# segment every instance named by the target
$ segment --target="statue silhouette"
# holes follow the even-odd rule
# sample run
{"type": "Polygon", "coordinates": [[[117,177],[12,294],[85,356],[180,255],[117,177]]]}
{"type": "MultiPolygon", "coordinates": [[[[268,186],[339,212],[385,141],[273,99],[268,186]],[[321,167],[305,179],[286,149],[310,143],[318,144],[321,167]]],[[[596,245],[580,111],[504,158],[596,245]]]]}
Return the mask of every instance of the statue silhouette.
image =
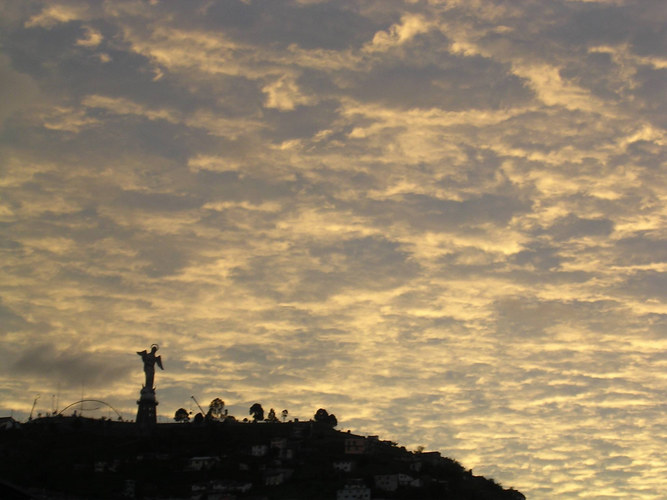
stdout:
{"type": "Polygon", "coordinates": [[[164,369],[162,363],[161,356],[156,356],[155,354],[160,347],[156,344],[152,344],[150,353],[145,350],[136,353],[141,356],[144,364],[145,380],[145,388],[152,390],[154,389],[153,384],[154,384],[155,366],[156,363],[163,371],[164,369]]]}

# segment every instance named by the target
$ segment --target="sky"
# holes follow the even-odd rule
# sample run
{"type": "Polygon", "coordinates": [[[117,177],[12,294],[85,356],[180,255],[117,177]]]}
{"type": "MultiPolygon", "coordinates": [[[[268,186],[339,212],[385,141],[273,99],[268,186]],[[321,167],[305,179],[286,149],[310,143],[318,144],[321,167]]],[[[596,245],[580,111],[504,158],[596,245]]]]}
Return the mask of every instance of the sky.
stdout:
{"type": "Polygon", "coordinates": [[[197,410],[192,395],[204,406],[216,396],[241,420],[254,402],[304,420],[323,407],[338,417],[338,429],[389,439],[409,448],[434,450],[533,499],[660,499],[667,488],[667,224],[666,128],[667,122],[667,5],[661,0],[377,0],[64,1],[1,0],[0,15],[0,414],[26,420],[38,395],[35,412],[46,413],[85,398],[103,400],[132,420],[144,375],[137,352],[159,343],[165,370],[155,374],[160,421],[170,421],[178,408],[197,410]]]}

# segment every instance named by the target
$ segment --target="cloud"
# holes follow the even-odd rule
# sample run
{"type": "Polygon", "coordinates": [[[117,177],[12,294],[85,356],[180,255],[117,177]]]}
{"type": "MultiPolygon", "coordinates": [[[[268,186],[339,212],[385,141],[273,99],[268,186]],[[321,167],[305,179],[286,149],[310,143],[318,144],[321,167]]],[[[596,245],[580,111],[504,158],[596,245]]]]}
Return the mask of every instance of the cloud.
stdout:
{"type": "Polygon", "coordinates": [[[31,17],[24,25],[28,28],[40,27],[48,29],[60,24],[83,19],[88,9],[83,5],[52,4],[46,7],[38,14],[31,17]]]}
{"type": "Polygon", "coordinates": [[[607,236],[611,234],[613,230],[613,224],[611,220],[597,219],[585,219],[571,214],[566,217],[558,220],[552,225],[547,230],[555,240],[562,240],[574,238],[592,237],[599,236],[607,236]]]}
{"type": "Polygon", "coordinates": [[[0,92],[0,123],[3,123],[10,118],[16,113],[26,112],[38,106],[43,97],[36,82],[30,76],[15,70],[12,66],[11,60],[5,54],[0,54],[0,77],[4,83],[0,92]]]}
{"type": "Polygon", "coordinates": [[[57,348],[51,344],[40,344],[17,352],[17,360],[12,364],[12,370],[17,374],[45,379],[54,378],[69,386],[77,386],[83,383],[90,388],[98,388],[105,385],[114,380],[121,380],[129,373],[129,362],[119,362],[116,356],[93,352],[80,352],[76,349],[71,351],[67,348],[57,348]]]}
{"type": "Polygon", "coordinates": [[[202,403],[219,396],[241,417],[256,400],[306,420],[321,406],[336,414],[343,429],[382,435],[410,448],[425,445],[537,498],[660,497],[666,438],[660,426],[665,380],[654,375],[665,368],[664,249],[664,34],[660,22],[662,1],[534,2],[302,1],[128,2],[86,3],[63,1],[2,5],[0,71],[6,82],[1,91],[0,176],[0,298],[3,408],[28,417],[33,395],[62,380],[68,399],[80,399],[80,378],[92,376],[91,392],[131,415],[143,375],[135,351],[159,342],[167,367],[157,378],[161,417],[167,419],[195,393],[202,403]]]}
{"type": "Polygon", "coordinates": [[[27,321],[20,315],[15,312],[10,308],[0,303],[0,311],[1,325],[0,330],[3,333],[16,332],[24,330],[29,326],[29,322],[27,321]]]}
{"type": "Polygon", "coordinates": [[[615,254],[617,265],[634,266],[632,265],[641,266],[653,263],[664,263],[667,259],[666,242],[661,238],[654,237],[649,233],[639,234],[618,240],[615,244],[619,251],[615,254]]]}
{"type": "Polygon", "coordinates": [[[262,90],[267,95],[265,103],[265,106],[269,108],[276,108],[283,111],[292,110],[298,105],[306,105],[311,103],[314,99],[301,95],[295,80],[286,76],[282,76],[272,83],[266,85],[262,90]]]}
{"type": "Polygon", "coordinates": [[[103,39],[102,34],[98,31],[94,29],[89,27],[85,27],[85,34],[83,38],[77,40],[76,44],[82,46],[91,48],[96,47],[100,44],[103,39]]]}
{"type": "Polygon", "coordinates": [[[306,256],[297,251],[292,255],[286,254],[260,258],[251,260],[246,267],[232,270],[232,278],[237,284],[244,287],[251,287],[255,294],[262,295],[266,294],[280,301],[301,302],[321,301],[348,288],[359,290],[385,290],[402,284],[418,273],[418,266],[408,260],[408,253],[399,251],[397,243],[375,238],[353,239],[330,245],[311,245],[306,256]],[[288,264],[292,261],[301,262],[295,269],[288,264]]]}
{"type": "Polygon", "coordinates": [[[428,32],[431,27],[430,23],[423,17],[418,15],[406,15],[401,18],[400,23],[394,24],[386,31],[380,31],[375,34],[371,42],[365,47],[370,51],[386,51],[392,47],[401,45],[409,41],[417,35],[428,32]]]}

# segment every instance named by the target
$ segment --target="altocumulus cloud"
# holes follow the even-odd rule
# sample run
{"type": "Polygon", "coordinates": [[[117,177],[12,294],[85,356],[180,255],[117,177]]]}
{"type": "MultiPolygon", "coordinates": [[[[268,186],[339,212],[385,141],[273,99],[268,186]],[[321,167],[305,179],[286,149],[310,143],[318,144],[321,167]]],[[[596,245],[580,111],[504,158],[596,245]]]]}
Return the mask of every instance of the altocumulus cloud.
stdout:
{"type": "Polygon", "coordinates": [[[29,0],[0,6],[0,232],[0,342],[2,411],[27,416],[35,394],[59,393],[61,402],[88,396],[106,400],[129,417],[143,376],[135,351],[160,343],[166,369],[157,376],[161,418],[168,419],[195,394],[202,403],[220,396],[239,417],[256,401],[306,419],[322,406],[338,415],[340,427],[384,436],[407,446],[435,449],[534,498],[662,498],[667,467],[664,407],[666,356],[665,255],[665,10],[658,0],[523,1],[223,0],[216,2],[29,0]]]}

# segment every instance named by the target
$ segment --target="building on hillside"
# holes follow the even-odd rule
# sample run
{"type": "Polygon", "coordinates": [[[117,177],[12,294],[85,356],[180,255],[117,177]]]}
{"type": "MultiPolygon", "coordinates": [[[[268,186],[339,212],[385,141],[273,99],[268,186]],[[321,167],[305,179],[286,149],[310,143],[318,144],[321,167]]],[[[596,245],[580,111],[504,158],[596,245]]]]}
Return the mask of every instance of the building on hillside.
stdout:
{"type": "Polygon", "coordinates": [[[431,465],[435,465],[439,464],[442,458],[441,453],[437,451],[433,451],[431,452],[424,452],[417,454],[417,458],[420,462],[431,465]]]}
{"type": "Polygon", "coordinates": [[[353,465],[354,464],[350,461],[337,461],[332,464],[334,469],[337,470],[348,473],[352,471],[353,465]]]}
{"type": "Polygon", "coordinates": [[[253,445],[251,449],[251,455],[257,457],[261,457],[266,456],[269,450],[269,446],[263,444],[261,445],[253,445]]]}
{"type": "Polygon", "coordinates": [[[267,486],[277,486],[282,484],[293,475],[293,470],[289,469],[270,469],[265,472],[264,478],[264,484],[267,486]]]}
{"type": "Polygon", "coordinates": [[[422,462],[415,458],[409,465],[410,470],[416,472],[420,472],[423,466],[422,462]]]}
{"type": "Polygon", "coordinates": [[[285,438],[279,437],[275,437],[271,439],[271,445],[270,445],[272,449],[279,449],[281,450],[287,448],[287,439],[285,438]]]}
{"type": "Polygon", "coordinates": [[[397,490],[399,485],[399,479],[397,474],[387,474],[383,475],[375,475],[374,478],[375,487],[384,491],[393,492],[397,490]]]}
{"type": "Polygon", "coordinates": [[[348,483],[343,489],[339,489],[337,492],[336,500],[371,500],[371,489],[364,484],[362,480],[356,480],[348,483]]]}
{"type": "Polygon", "coordinates": [[[270,448],[277,458],[289,460],[293,458],[295,452],[289,447],[287,438],[272,438],[270,448]]]}
{"type": "Polygon", "coordinates": [[[345,439],[344,445],[346,454],[365,454],[367,450],[367,446],[366,439],[362,437],[350,437],[345,439]]]}
{"type": "Polygon", "coordinates": [[[398,475],[398,479],[399,485],[404,486],[409,485],[414,479],[413,477],[407,474],[403,473],[399,473],[398,475]]]}
{"type": "Polygon", "coordinates": [[[221,460],[217,457],[209,456],[200,456],[196,457],[193,457],[188,460],[187,470],[196,471],[209,470],[213,468],[221,460]]]}
{"type": "Polygon", "coordinates": [[[410,481],[409,486],[415,488],[422,488],[425,486],[424,481],[422,478],[417,478],[410,481]]]}
{"type": "Polygon", "coordinates": [[[231,480],[211,480],[211,481],[192,484],[191,489],[192,494],[191,498],[199,500],[200,499],[204,499],[209,500],[213,498],[223,498],[227,499],[236,498],[236,495],[229,495],[232,493],[248,493],[252,488],[252,483],[248,482],[243,482],[231,480]]]}

